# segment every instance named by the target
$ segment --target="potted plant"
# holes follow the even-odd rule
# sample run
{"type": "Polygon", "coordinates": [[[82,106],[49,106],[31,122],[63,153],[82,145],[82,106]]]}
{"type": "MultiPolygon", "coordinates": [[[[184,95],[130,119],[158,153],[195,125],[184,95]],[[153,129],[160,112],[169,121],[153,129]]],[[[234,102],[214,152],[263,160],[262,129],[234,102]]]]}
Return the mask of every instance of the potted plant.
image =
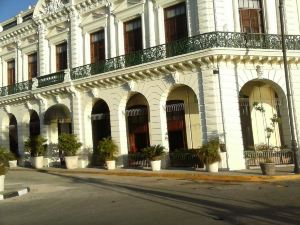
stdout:
{"type": "MultiPolygon", "coordinates": [[[[270,118],[270,122],[271,121],[269,125],[265,123],[264,124],[264,129],[267,140],[266,144],[259,145],[255,148],[258,150],[272,151],[270,153],[271,155],[273,152],[273,148],[270,144],[270,139],[272,135],[275,131],[277,125],[281,123],[281,119],[277,114],[273,114],[272,118],[270,118]],[[259,147],[261,146],[266,146],[263,148],[259,147]]],[[[276,166],[275,164],[269,156],[268,158],[266,158],[264,162],[260,162],[260,165],[262,172],[263,175],[275,175],[276,171],[276,166]]],[[[262,103],[254,102],[253,105],[254,109],[262,114],[262,116],[264,119],[264,121],[268,121],[266,119],[265,108],[264,108],[262,103]]]]}
{"type": "Polygon", "coordinates": [[[11,152],[9,151],[7,154],[8,164],[10,168],[17,167],[17,159],[15,155],[11,152]]]}
{"type": "Polygon", "coordinates": [[[82,145],[82,143],[78,142],[76,135],[72,134],[61,134],[58,139],[58,146],[57,146],[60,151],[63,152],[65,161],[66,163],[66,168],[69,169],[74,169],[78,167],[78,157],[76,154],[78,150],[82,145]]]}
{"type": "Polygon", "coordinates": [[[36,135],[38,136],[32,136],[27,139],[27,141],[25,141],[25,151],[29,152],[30,153],[32,166],[37,169],[39,169],[43,167],[44,155],[46,151],[47,147],[46,143],[47,139],[44,138],[40,135],[36,135]]]}
{"type": "Polygon", "coordinates": [[[118,148],[114,141],[110,138],[103,138],[99,143],[98,148],[99,154],[101,158],[104,158],[107,166],[108,171],[109,170],[114,170],[116,167],[116,162],[115,164],[116,156],[117,152],[118,154],[118,148]]]}
{"type": "Polygon", "coordinates": [[[218,170],[219,162],[221,161],[221,157],[219,151],[219,140],[217,139],[213,139],[209,141],[205,144],[199,150],[197,154],[198,154],[199,159],[203,161],[206,167],[206,170],[209,172],[218,172],[218,170]]]}
{"type": "Polygon", "coordinates": [[[161,168],[161,159],[162,157],[165,153],[165,147],[160,145],[155,145],[147,147],[143,149],[142,148],[142,153],[145,157],[146,159],[150,161],[151,165],[152,172],[153,171],[159,171],[161,168]]]}

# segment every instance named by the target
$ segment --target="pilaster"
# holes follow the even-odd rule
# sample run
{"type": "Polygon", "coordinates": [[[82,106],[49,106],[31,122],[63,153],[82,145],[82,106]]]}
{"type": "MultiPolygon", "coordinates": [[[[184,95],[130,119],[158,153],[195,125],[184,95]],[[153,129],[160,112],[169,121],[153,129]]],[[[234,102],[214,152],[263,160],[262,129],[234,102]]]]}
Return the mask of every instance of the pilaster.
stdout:
{"type": "Polygon", "coordinates": [[[156,16],[157,20],[156,21],[156,25],[157,29],[156,38],[158,43],[156,44],[160,45],[165,43],[165,35],[164,16],[164,12],[162,7],[157,4],[155,6],[156,16]]]}
{"type": "Polygon", "coordinates": [[[1,56],[0,59],[0,76],[1,74],[0,81],[0,87],[3,87],[3,75],[4,77],[3,68],[3,62],[1,56]]]}
{"type": "Polygon", "coordinates": [[[227,163],[229,170],[236,170],[245,169],[245,161],[243,152],[244,152],[241,124],[239,106],[239,95],[236,84],[237,84],[237,75],[234,71],[234,69],[226,68],[226,65],[222,66],[221,64],[219,71],[220,99],[223,103],[222,112],[224,120],[225,135],[227,155],[227,163]]]}
{"type": "Polygon", "coordinates": [[[266,0],[265,2],[264,0],[265,6],[266,24],[267,29],[267,33],[270,34],[276,34],[278,33],[277,26],[277,20],[273,19],[276,18],[278,18],[277,13],[276,3],[275,0],[266,0]]]}

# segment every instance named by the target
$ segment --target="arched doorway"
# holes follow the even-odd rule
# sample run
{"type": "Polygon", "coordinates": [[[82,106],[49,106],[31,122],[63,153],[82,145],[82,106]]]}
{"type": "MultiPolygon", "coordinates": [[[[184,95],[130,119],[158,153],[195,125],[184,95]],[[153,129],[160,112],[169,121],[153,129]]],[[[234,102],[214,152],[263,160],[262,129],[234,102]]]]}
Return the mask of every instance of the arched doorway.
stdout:
{"type": "Polygon", "coordinates": [[[135,94],[128,100],[126,108],[127,125],[129,145],[129,152],[132,153],[138,152],[142,149],[149,146],[150,145],[149,132],[149,116],[148,103],[145,97],[141,94],[135,94]]]}
{"type": "Polygon", "coordinates": [[[72,133],[72,129],[71,116],[70,110],[65,105],[61,104],[57,104],[52,106],[45,112],[44,119],[44,124],[46,125],[50,125],[51,129],[52,137],[54,134],[57,138],[59,134],[65,133],[72,133]]]}
{"type": "Polygon", "coordinates": [[[61,151],[58,151],[56,145],[58,142],[58,136],[64,133],[71,134],[72,132],[71,114],[70,111],[67,106],[66,106],[62,104],[56,104],[47,109],[47,110],[44,115],[44,124],[48,126],[48,140],[51,146],[52,155],[53,154],[57,156],[55,157],[59,157],[60,163],[60,165],[64,166],[65,164],[64,158],[61,151]]]}
{"type": "Polygon", "coordinates": [[[200,120],[198,108],[198,103],[196,95],[190,87],[184,86],[178,86],[171,90],[168,96],[166,103],[166,112],[168,133],[169,147],[170,153],[177,149],[189,149],[198,148],[202,145],[200,125],[200,120]]]}
{"type": "Polygon", "coordinates": [[[14,155],[18,157],[19,156],[18,145],[18,129],[16,117],[12,114],[9,114],[9,138],[10,150],[14,155]]]}
{"type": "Polygon", "coordinates": [[[35,136],[40,135],[40,120],[38,115],[36,111],[32,110],[31,109],[30,114],[29,129],[30,133],[30,137],[31,137],[35,136]]]}
{"type": "Polygon", "coordinates": [[[109,108],[106,102],[102,100],[98,100],[94,105],[92,110],[91,117],[92,128],[93,140],[93,144],[94,152],[97,147],[100,140],[104,138],[111,137],[110,115],[110,113],[109,108]]]}
{"type": "Polygon", "coordinates": [[[283,126],[286,126],[286,118],[283,118],[282,111],[287,112],[284,94],[277,91],[277,90],[271,83],[263,81],[250,81],[243,86],[239,95],[239,101],[241,124],[243,138],[244,150],[257,149],[264,146],[275,147],[280,147],[285,145],[285,139],[283,135],[283,126]],[[273,131],[270,133],[266,132],[269,130],[273,131]]]}

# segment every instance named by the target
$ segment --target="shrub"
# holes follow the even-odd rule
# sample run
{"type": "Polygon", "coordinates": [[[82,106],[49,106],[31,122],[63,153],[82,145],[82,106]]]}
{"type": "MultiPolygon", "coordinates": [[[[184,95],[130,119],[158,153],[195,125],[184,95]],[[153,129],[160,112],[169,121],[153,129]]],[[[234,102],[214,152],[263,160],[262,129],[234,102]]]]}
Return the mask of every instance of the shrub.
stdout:
{"type": "Polygon", "coordinates": [[[161,159],[161,158],[165,153],[165,147],[160,145],[152,145],[154,146],[147,147],[143,149],[142,148],[142,153],[145,157],[147,159],[151,161],[153,161],[161,159]]]}
{"type": "Polygon", "coordinates": [[[0,176],[3,175],[7,174],[6,173],[6,169],[5,165],[0,163],[0,176]]]}
{"type": "Polygon", "coordinates": [[[38,136],[33,136],[28,138],[26,142],[25,140],[25,151],[31,153],[29,154],[33,157],[44,156],[47,149],[47,145],[44,143],[48,140],[44,138],[40,135],[36,135],[38,136]]]}
{"type": "Polygon", "coordinates": [[[82,145],[82,143],[78,142],[77,139],[76,135],[72,134],[61,134],[58,139],[58,149],[63,152],[65,156],[75,156],[78,150],[82,145]]]}
{"type": "Polygon", "coordinates": [[[219,140],[217,139],[213,139],[208,142],[208,143],[203,145],[201,149],[197,153],[200,160],[201,160],[206,164],[210,164],[221,161],[221,157],[219,151],[219,140]]]}
{"type": "Polygon", "coordinates": [[[0,147],[0,164],[3,164],[4,166],[8,166],[8,161],[13,160],[17,159],[16,158],[13,153],[12,153],[8,150],[5,148],[1,146],[0,147]]]}
{"type": "Polygon", "coordinates": [[[100,141],[99,142],[98,147],[97,151],[98,150],[100,158],[104,158],[107,161],[111,160],[115,160],[116,159],[116,155],[118,152],[118,148],[114,141],[110,138],[104,138],[100,141]]]}

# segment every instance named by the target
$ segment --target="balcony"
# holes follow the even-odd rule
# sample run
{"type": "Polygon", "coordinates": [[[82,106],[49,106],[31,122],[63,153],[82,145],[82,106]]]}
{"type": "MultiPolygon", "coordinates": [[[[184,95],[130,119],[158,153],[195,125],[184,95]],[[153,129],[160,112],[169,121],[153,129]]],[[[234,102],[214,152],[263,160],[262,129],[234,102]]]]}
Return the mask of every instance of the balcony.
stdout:
{"type": "MultiPolygon", "coordinates": [[[[139,51],[105,60],[101,62],[92,64],[85,65],[71,69],[70,76],[72,80],[82,79],[87,77],[134,66],[156,61],[202,50],[216,48],[227,48],[250,49],[262,49],[281,50],[281,35],[265,34],[236,33],[234,32],[211,32],[183,39],[173,42],[149,48],[139,51]]],[[[41,88],[52,85],[64,82],[64,72],[59,72],[39,77],[38,78],[38,84],[37,88],[41,88]]],[[[31,85],[29,85],[29,81],[24,82],[13,85],[15,87],[2,87],[1,90],[0,96],[3,96],[25,91],[31,90],[31,85]]],[[[286,40],[287,50],[300,50],[300,36],[294,35],[287,35],[286,40]]]]}

